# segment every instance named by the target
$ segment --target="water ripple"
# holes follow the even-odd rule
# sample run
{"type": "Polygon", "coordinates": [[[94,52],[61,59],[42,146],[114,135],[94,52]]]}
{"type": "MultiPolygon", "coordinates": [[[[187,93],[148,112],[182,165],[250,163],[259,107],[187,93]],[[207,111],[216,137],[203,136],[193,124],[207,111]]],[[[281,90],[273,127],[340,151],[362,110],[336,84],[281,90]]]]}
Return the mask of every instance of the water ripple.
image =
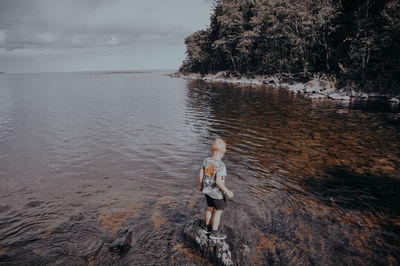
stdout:
{"type": "Polygon", "coordinates": [[[236,193],[223,216],[223,223],[231,228],[236,236],[249,246],[253,264],[278,263],[284,261],[293,264],[345,264],[399,262],[399,206],[400,148],[398,124],[388,123],[385,116],[365,109],[358,110],[358,105],[341,106],[331,101],[311,101],[277,88],[250,88],[175,79],[156,73],[128,75],[102,75],[90,73],[65,73],[61,74],[21,74],[1,76],[0,84],[0,199],[0,260],[6,263],[33,264],[130,264],[134,261],[146,264],[174,264],[173,259],[184,264],[194,264],[192,260],[178,252],[179,241],[176,230],[197,218],[202,218],[205,205],[203,196],[197,192],[197,175],[204,157],[209,156],[212,140],[217,137],[223,137],[229,145],[224,161],[228,170],[227,185],[236,193]],[[124,225],[133,230],[132,251],[122,258],[115,258],[105,249],[104,243],[124,225]]]}

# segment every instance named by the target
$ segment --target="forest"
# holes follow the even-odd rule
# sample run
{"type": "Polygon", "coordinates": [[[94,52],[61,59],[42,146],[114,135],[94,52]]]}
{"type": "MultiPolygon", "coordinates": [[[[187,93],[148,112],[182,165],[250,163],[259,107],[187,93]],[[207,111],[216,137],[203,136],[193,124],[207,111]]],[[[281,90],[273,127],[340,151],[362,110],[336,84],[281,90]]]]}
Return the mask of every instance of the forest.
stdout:
{"type": "Polygon", "coordinates": [[[179,72],[209,74],[224,71],[237,76],[270,75],[287,74],[302,78],[310,78],[317,74],[325,74],[335,77],[340,88],[356,88],[368,92],[391,93],[400,93],[400,0],[229,0],[215,0],[213,6],[209,26],[192,34],[185,38],[186,56],[179,72]]]}

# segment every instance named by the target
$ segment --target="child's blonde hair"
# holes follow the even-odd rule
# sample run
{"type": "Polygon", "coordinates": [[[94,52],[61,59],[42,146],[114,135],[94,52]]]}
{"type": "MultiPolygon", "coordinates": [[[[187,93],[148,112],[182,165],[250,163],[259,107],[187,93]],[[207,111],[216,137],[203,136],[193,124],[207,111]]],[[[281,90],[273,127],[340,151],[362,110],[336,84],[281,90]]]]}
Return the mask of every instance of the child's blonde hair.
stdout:
{"type": "Polygon", "coordinates": [[[222,139],[215,139],[212,146],[212,151],[213,153],[219,151],[223,153],[227,152],[226,151],[226,142],[222,139]]]}

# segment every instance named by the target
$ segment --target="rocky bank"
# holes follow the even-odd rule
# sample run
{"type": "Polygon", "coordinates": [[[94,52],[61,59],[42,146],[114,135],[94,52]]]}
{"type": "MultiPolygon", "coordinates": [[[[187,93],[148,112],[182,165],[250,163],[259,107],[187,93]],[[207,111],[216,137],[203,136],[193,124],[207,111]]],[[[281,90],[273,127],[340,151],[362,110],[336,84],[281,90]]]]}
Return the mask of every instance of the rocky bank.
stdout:
{"type": "Polygon", "coordinates": [[[216,74],[209,74],[203,75],[196,73],[185,73],[178,72],[170,74],[171,77],[176,77],[188,79],[198,79],[211,82],[224,82],[234,84],[262,86],[268,85],[269,86],[279,86],[295,93],[303,93],[308,97],[314,99],[319,99],[328,98],[333,100],[348,101],[356,99],[360,100],[375,99],[384,99],[388,101],[392,104],[400,104],[400,95],[396,95],[372,93],[365,93],[360,90],[348,89],[338,89],[336,86],[336,78],[325,75],[317,75],[312,79],[306,82],[300,82],[289,76],[265,76],[243,77],[235,77],[227,72],[220,72],[216,74]]]}

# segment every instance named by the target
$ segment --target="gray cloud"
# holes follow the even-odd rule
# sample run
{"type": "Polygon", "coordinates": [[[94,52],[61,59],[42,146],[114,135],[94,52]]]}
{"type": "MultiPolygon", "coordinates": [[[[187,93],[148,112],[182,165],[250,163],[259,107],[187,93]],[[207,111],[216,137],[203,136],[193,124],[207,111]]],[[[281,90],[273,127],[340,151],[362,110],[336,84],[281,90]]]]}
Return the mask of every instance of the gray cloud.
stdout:
{"type": "Polygon", "coordinates": [[[112,46],[143,41],[164,41],[168,42],[181,40],[193,31],[191,28],[173,21],[176,11],[167,10],[168,4],[162,1],[146,1],[147,4],[138,4],[134,1],[70,1],[60,0],[54,1],[46,0],[21,2],[17,0],[1,2],[0,25],[1,32],[5,36],[0,44],[4,48],[8,50],[30,48],[76,48],[104,46],[112,46]]]}
{"type": "Polygon", "coordinates": [[[117,0],[113,1],[103,0],[37,0],[33,1],[17,0],[1,0],[0,5],[0,59],[7,56],[8,59],[19,54],[25,56],[37,54],[54,54],[52,50],[62,51],[104,47],[114,48],[125,46],[129,46],[141,49],[154,44],[179,47],[182,49],[183,38],[197,30],[207,26],[212,0],[148,0],[144,1],[132,0],[117,0]]]}

